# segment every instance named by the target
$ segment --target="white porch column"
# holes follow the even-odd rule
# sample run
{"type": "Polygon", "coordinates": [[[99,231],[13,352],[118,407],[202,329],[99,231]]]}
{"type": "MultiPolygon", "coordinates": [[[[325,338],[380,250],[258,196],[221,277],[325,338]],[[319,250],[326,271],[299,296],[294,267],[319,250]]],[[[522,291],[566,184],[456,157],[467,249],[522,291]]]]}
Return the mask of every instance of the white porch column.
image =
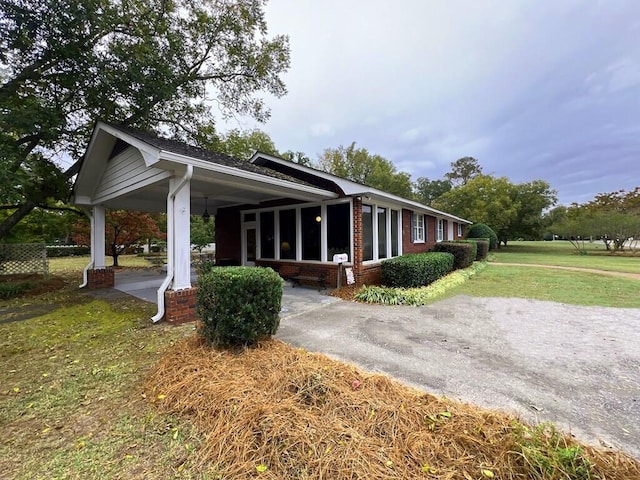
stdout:
{"type": "Polygon", "coordinates": [[[105,269],[105,210],[103,206],[98,205],[93,207],[93,214],[91,220],[91,249],[94,261],[94,269],[105,269]]]}
{"type": "MultiPolygon", "coordinates": [[[[190,232],[190,182],[188,182],[177,192],[173,205],[173,209],[174,226],[173,233],[174,237],[172,242],[175,273],[172,290],[178,290],[191,288],[191,255],[190,232]]],[[[182,179],[178,177],[172,179],[170,186],[170,191],[177,186],[182,179]]]]}

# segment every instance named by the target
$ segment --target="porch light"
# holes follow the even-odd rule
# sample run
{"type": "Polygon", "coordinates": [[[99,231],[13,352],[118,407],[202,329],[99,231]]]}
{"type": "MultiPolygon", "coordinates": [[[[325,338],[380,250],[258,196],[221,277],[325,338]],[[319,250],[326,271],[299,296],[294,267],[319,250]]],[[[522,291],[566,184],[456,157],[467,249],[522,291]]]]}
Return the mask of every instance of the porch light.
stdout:
{"type": "Polygon", "coordinates": [[[202,219],[205,224],[208,223],[209,223],[210,217],[207,206],[207,198],[206,196],[204,197],[205,201],[205,209],[202,215],[202,219]]]}
{"type": "Polygon", "coordinates": [[[318,217],[317,215],[315,219],[316,221],[316,222],[320,223],[322,219],[322,218],[319,214],[318,217]]]}

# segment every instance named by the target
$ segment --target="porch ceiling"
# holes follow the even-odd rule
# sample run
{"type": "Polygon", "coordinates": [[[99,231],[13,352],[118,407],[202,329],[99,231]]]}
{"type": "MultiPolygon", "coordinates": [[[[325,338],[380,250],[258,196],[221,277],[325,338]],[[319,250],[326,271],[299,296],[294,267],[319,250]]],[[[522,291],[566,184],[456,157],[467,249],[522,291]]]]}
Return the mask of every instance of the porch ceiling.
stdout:
{"type": "MultiPolygon", "coordinates": [[[[207,197],[207,206],[209,213],[214,214],[218,208],[236,205],[257,205],[262,202],[282,198],[290,198],[305,201],[317,201],[326,200],[330,195],[311,192],[302,192],[294,185],[290,186],[274,185],[264,180],[252,179],[195,168],[191,183],[191,213],[195,215],[203,214],[205,207],[205,197],[207,197]]],[[[165,179],[155,183],[138,189],[118,197],[102,202],[103,206],[110,209],[119,209],[152,212],[165,212],[169,187],[169,180],[165,179]]]]}

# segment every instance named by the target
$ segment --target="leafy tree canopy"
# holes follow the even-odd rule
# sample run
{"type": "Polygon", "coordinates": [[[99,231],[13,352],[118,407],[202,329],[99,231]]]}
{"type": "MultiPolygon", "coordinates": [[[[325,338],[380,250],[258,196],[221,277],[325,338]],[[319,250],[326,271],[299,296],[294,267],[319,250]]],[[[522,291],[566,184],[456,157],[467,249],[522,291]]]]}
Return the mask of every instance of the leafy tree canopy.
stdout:
{"type": "Polygon", "coordinates": [[[434,201],[447,192],[451,190],[452,186],[451,182],[448,180],[430,180],[424,177],[419,177],[414,184],[414,192],[417,199],[422,203],[430,206],[434,201]]]}
{"type": "Polygon", "coordinates": [[[381,156],[369,153],[366,148],[356,148],[356,143],[354,142],[347,147],[342,146],[332,149],[326,149],[320,157],[318,162],[321,169],[338,176],[406,198],[413,198],[411,178],[409,174],[397,171],[393,163],[381,156]]]}
{"type": "Polygon", "coordinates": [[[279,98],[287,92],[280,76],[289,68],[289,45],[286,36],[268,37],[263,8],[266,0],[128,0],[3,0],[0,5],[0,168],[5,174],[0,181],[0,205],[16,207],[0,225],[0,239],[36,206],[48,207],[54,200],[65,200],[69,193],[69,180],[76,171],[72,168],[63,172],[58,165],[60,158],[77,160],[84,149],[95,119],[156,131],[191,143],[204,145],[216,139],[211,107],[215,103],[223,115],[248,114],[263,122],[270,113],[257,93],[266,92],[279,98]]]}
{"type": "Polygon", "coordinates": [[[478,176],[482,175],[482,169],[477,159],[473,157],[467,156],[468,157],[463,157],[451,163],[451,171],[445,174],[445,178],[454,186],[464,186],[472,179],[478,176]]]}
{"type": "Polygon", "coordinates": [[[267,133],[257,129],[245,131],[241,131],[237,129],[233,129],[220,136],[219,140],[212,146],[213,150],[244,160],[248,160],[256,151],[272,155],[281,156],[276,148],[274,143],[267,133]]]}
{"type": "Polygon", "coordinates": [[[521,237],[530,238],[536,238],[540,235],[543,224],[542,215],[544,210],[556,203],[556,192],[550,188],[549,184],[541,180],[519,184],[514,184],[505,177],[495,177],[488,175],[477,175],[460,187],[454,188],[437,199],[435,203],[436,208],[440,209],[471,220],[489,225],[496,233],[500,241],[506,245],[508,239],[521,237]]]}

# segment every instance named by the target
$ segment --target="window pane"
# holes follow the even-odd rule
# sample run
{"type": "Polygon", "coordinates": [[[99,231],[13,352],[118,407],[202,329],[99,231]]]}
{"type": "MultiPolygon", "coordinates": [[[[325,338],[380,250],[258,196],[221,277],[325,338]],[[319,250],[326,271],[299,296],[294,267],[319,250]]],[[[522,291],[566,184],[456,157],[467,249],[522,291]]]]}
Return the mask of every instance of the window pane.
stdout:
{"type": "Polygon", "coordinates": [[[373,227],[372,206],[363,204],[362,207],[362,213],[363,257],[364,261],[373,259],[373,227]]]}
{"type": "Polygon", "coordinates": [[[387,226],[386,222],[387,214],[387,209],[379,207],[377,209],[378,220],[377,224],[378,236],[378,258],[382,259],[387,257],[387,226]]]}
{"type": "Polygon", "coordinates": [[[280,227],[280,259],[296,259],[296,210],[283,210],[279,212],[280,227]]]}
{"type": "Polygon", "coordinates": [[[302,260],[321,260],[321,208],[318,206],[316,207],[301,208],[302,226],[302,260]]]}
{"type": "Polygon", "coordinates": [[[260,234],[261,258],[274,258],[274,212],[260,212],[260,234]]]}
{"type": "Polygon", "coordinates": [[[254,222],[256,219],[256,213],[245,213],[244,216],[244,221],[247,222],[254,222]]]}
{"type": "Polygon", "coordinates": [[[399,249],[398,226],[398,220],[399,212],[396,210],[391,210],[391,254],[393,257],[398,256],[399,249]]]}
{"type": "Polygon", "coordinates": [[[351,249],[350,222],[350,204],[346,203],[327,205],[327,260],[331,261],[334,254],[341,253],[346,253],[350,255],[351,249]]]}

